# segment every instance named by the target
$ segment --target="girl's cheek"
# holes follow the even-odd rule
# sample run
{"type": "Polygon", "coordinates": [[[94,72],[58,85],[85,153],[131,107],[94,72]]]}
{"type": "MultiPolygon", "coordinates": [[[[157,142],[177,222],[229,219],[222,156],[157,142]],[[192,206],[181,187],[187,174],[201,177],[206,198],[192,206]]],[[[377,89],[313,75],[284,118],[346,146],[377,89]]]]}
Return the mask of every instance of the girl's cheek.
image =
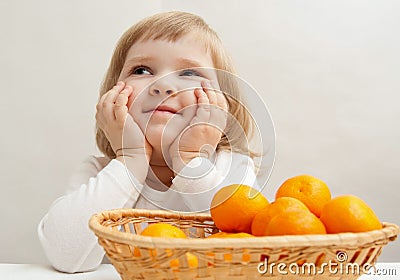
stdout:
{"type": "Polygon", "coordinates": [[[188,94],[187,103],[193,107],[193,106],[195,107],[197,107],[193,105],[197,105],[197,98],[194,92],[194,89],[189,96],[188,94]]]}
{"type": "Polygon", "coordinates": [[[135,97],[134,94],[136,93],[131,94],[128,98],[127,106],[129,110],[130,109],[133,103],[135,97]]]}
{"type": "Polygon", "coordinates": [[[141,111],[141,104],[140,100],[136,99],[131,95],[129,99],[128,100],[128,105],[127,103],[128,109],[129,114],[135,117],[139,116],[141,111]]]}
{"type": "Polygon", "coordinates": [[[182,96],[184,100],[182,100],[183,108],[182,112],[185,118],[192,119],[196,113],[197,109],[197,98],[194,93],[194,91],[190,91],[190,92],[183,93],[181,96],[182,96]]]}
{"type": "Polygon", "coordinates": [[[142,90],[138,84],[136,83],[132,83],[132,81],[126,80],[125,82],[128,87],[128,85],[131,86],[133,88],[133,92],[128,98],[128,102],[127,104],[128,108],[131,108],[132,105],[137,98],[139,94],[142,90]]]}

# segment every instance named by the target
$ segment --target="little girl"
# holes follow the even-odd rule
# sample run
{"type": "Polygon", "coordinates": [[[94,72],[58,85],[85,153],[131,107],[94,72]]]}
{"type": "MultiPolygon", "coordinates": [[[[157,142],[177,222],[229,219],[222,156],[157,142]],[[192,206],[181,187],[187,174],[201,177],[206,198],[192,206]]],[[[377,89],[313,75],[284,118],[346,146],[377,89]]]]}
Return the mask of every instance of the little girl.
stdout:
{"type": "Polygon", "coordinates": [[[212,197],[220,187],[235,183],[256,186],[256,180],[252,153],[248,148],[247,141],[252,128],[251,118],[242,104],[232,65],[217,34],[199,17],[185,12],[166,12],[146,18],[127,30],[118,43],[100,91],[96,114],[97,128],[96,141],[104,157],[90,157],[77,170],[65,195],[56,200],[40,223],[38,229],[39,238],[49,260],[56,269],[71,273],[95,269],[102,261],[104,253],[95,236],[88,228],[88,220],[94,213],[117,208],[138,208],[183,211],[208,211],[212,197]]]}

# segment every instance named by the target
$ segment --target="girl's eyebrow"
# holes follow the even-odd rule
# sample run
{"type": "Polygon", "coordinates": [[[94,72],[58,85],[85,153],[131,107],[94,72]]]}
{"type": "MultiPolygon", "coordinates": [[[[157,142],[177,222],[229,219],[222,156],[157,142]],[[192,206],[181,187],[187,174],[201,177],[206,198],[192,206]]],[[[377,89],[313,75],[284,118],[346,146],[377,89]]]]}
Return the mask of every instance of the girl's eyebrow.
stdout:
{"type": "MultiPolygon", "coordinates": [[[[200,67],[204,67],[200,62],[194,59],[193,59],[181,57],[176,59],[176,67],[181,68],[189,68],[200,67]]],[[[155,57],[149,56],[138,55],[131,58],[127,61],[127,64],[136,63],[140,63],[151,62],[157,59],[155,57]]]]}
{"type": "Polygon", "coordinates": [[[202,67],[201,63],[196,60],[185,58],[180,58],[176,60],[178,61],[177,66],[181,68],[191,68],[202,67]]]}
{"type": "Polygon", "coordinates": [[[150,56],[147,56],[139,55],[137,56],[136,56],[132,58],[127,61],[129,63],[138,62],[136,63],[141,63],[150,61],[154,60],[154,58],[150,56]]]}

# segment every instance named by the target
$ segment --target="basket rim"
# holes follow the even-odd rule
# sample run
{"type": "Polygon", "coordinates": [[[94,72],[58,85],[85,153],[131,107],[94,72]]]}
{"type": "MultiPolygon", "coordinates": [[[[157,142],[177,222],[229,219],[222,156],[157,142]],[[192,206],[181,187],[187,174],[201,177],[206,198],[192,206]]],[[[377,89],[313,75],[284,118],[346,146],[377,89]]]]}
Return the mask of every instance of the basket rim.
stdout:
{"type": "Polygon", "coordinates": [[[383,228],[379,230],[375,230],[366,232],[354,233],[323,234],[307,235],[293,235],[271,236],[240,238],[190,238],[186,239],[176,238],[148,237],[126,232],[111,230],[109,227],[101,225],[102,221],[110,219],[116,221],[125,217],[149,217],[153,218],[157,217],[177,219],[188,219],[200,221],[212,221],[211,214],[179,212],[160,210],[136,209],[114,209],[97,213],[92,216],[89,221],[89,227],[97,236],[114,242],[121,243],[147,248],[152,248],[206,249],[225,248],[228,246],[231,248],[245,248],[249,249],[264,248],[276,249],[284,247],[288,249],[293,248],[312,246],[317,247],[365,247],[369,244],[379,241],[383,244],[394,241],[399,233],[399,226],[393,223],[383,222],[383,228]]]}

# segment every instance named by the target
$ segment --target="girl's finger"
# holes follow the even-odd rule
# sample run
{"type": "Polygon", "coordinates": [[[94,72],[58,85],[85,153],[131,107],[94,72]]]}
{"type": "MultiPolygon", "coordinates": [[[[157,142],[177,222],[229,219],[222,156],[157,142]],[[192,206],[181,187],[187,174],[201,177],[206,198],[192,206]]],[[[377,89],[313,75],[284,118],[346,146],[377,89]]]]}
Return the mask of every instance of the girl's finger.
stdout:
{"type": "Polygon", "coordinates": [[[218,95],[217,93],[217,106],[224,111],[228,112],[228,104],[226,99],[223,93],[219,93],[218,95]]]}
{"type": "Polygon", "coordinates": [[[105,98],[103,102],[114,103],[116,98],[117,98],[118,94],[125,88],[125,83],[121,81],[117,83],[112,89],[107,92],[107,96],[105,98]]]}
{"type": "Polygon", "coordinates": [[[215,97],[212,97],[214,101],[213,102],[213,106],[211,111],[210,122],[211,123],[215,125],[222,131],[223,131],[226,125],[227,113],[227,102],[224,95],[220,89],[218,84],[212,80],[211,81],[207,81],[209,82],[208,86],[212,88],[214,93],[215,93],[215,97]]]}
{"type": "Polygon", "coordinates": [[[203,89],[205,93],[206,93],[209,100],[210,106],[210,120],[212,119],[216,112],[214,111],[218,110],[217,103],[217,96],[219,93],[215,91],[215,89],[209,80],[203,80],[202,83],[203,89]]]}
{"type": "Polygon", "coordinates": [[[213,110],[210,116],[210,118],[209,123],[217,127],[221,132],[225,129],[227,121],[227,112],[222,110],[221,108],[216,108],[218,109],[213,110]]]}
{"type": "Polygon", "coordinates": [[[128,111],[128,107],[124,105],[125,106],[115,106],[114,112],[115,116],[115,119],[119,122],[125,122],[126,116],[127,118],[128,111]]]}
{"type": "Polygon", "coordinates": [[[211,82],[208,80],[203,80],[202,83],[203,91],[206,93],[209,100],[209,102],[211,106],[215,106],[217,104],[217,100],[216,93],[213,87],[212,86],[211,82]]]}
{"type": "Polygon", "coordinates": [[[96,121],[98,126],[103,129],[104,125],[102,113],[99,111],[97,111],[95,117],[96,121]]]}
{"type": "MultiPolygon", "coordinates": [[[[220,108],[225,111],[227,111],[228,107],[226,97],[225,99],[224,93],[220,90],[216,90],[216,105],[220,108]]],[[[215,89],[219,88],[214,81],[211,81],[211,86],[215,89]]]]}
{"type": "Polygon", "coordinates": [[[132,94],[132,87],[128,86],[117,96],[117,97],[115,101],[114,111],[115,119],[120,122],[125,121],[128,112],[128,108],[127,105],[129,96],[132,94]]]}
{"type": "MultiPolygon", "coordinates": [[[[114,120],[116,119],[115,111],[115,107],[119,107],[115,105],[116,99],[117,101],[118,96],[122,94],[124,96],[130,92],[131,88],[129,86],[125,88],[120,92],[120,94],[118,89],[113,90],[108,93],[109,96],[107,97],[106,98],[102,105],[103,109],[104,115],[107,119],[114,120]]],[[[123,96],[122,99],[124,98],[123,96]]]]}
{"type": "Polygon", "coordinates": [[[127,86],[116,98],[115,101],[115,105],[118,106],[127,106],[129,96],[132,94],[133,90],[131,86],[127,86]]]}
{"type": "Polygon", "coordinates": [[[194,123],[203,122],[208,122],[210,115],[210,107],[209,100],[206,93],[201,89],[195,89],[195,94],[197,98],[197,102],[198,106],[195,117],[193,119],[191,123],[194,124],[194,123]]]}
{"type": "Polygon", "coordinates": [[[124,86],[125,85],[123,81],[119,82],[110,90],[109,91],[102,95],[96,107],[97,111],[102,113],[102,115],[110,117],[110,114],[112,114],[112,109],[113,103],[107,102],[107,100],[113,99],[109,96],[115,94],[115,92],[119,92],[124,86]]]}
{"type": "Polygon", "coordinates": [[[108,120],[115,120],[115,116],[113,110],[114,112],[114,103],[112,103],[104,101],[101,105],[102,109],[101,110],[103,117],[108,120]]]}
{"type": "Polygon", "coordinates": [[[104,94],[100,97],[98,104],[98,106],[100,106],[101,107],[104,102],[104,101],[107,96],[108,92],[104,94]]]}

